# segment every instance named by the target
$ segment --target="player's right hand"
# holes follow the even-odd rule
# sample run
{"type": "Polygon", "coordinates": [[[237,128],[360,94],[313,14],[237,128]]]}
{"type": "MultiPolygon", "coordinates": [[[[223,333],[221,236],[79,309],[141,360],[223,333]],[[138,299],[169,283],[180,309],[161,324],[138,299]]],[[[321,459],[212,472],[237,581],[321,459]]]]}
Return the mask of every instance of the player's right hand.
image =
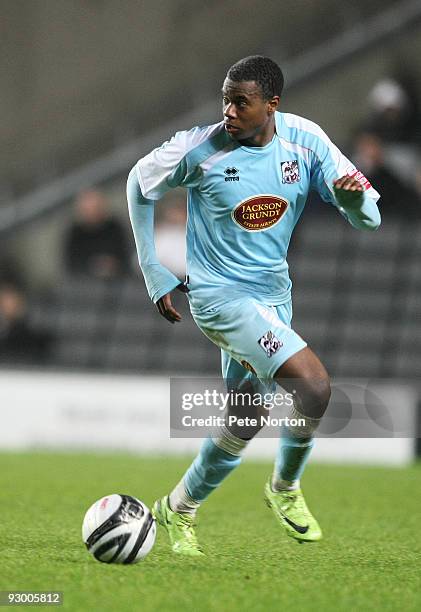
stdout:
{"type": "MultiPolygon", "coordinates": [[[[181,315],[177,311],[172,304],[171,299],[171,291],[160,298],[156,303],[159,313],[167,320],[172,323],[178,322],[182,320],[181,315]]],[[[188,293],[189,290],[186,284],[181,283],[175,288],[184,293],[188,293]]]]}

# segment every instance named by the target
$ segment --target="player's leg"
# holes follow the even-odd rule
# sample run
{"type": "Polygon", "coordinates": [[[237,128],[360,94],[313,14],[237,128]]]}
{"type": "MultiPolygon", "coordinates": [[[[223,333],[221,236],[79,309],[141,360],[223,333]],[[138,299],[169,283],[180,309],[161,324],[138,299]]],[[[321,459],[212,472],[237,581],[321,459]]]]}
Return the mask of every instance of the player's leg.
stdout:
{"type": "MultiPolygon", "coordinates": [[[[305,347],[306,343],[281,319],[278,312],[272,307],[268,307],[251,298],[244,297],[229,303],[220,308],[194,315],[196,322],[202,331],[214,342],[224,349],[223,376],[237,388],[247,382],[260,386],[260,394],[266,387],[259,381],[272,379],[278,368],[293,355],[305,347]],[[251,375],[249,368],[256,374],[251,375]],[[246,365],[247,369],[240,364],[246,365]]],[[[176,551],[195,554],[196,541],[192,539],[191,530],[181,542],[183,524],[182,517],[188,518],[190,527],[193,515],[199,505],[241,461],[240,454],[253,434],[242,437],[237,430],[224,429],[211,439],[205,440],[199,454],[179,484],[171,494],[171,503],[166,497],[155,505],[156,515],[159,521],[166,526],[176,551]],[[170,522],[180,522],[181,526],[171,527],[170,522]],[[175,538],[179,538],[179,544],[175,543],[175,538]],[[174,512],[171,504],[179,511],[174,512]]],[[[280,314],[291,312],[286,306],[280,314]]]]}
{"type": "MultiPolygon", "coordinates": [[[[290,328],[291,306],[289,302],[277,308],[264,305],[253,298],[243,297],[214,312],[196,315],[195,319],[202,331],[214,342],[225,348],[222,352],[222,373],[228,389],[254,397],[263,398],[266,392],[274,390],[273,378],[278,368],[292,356],[306,347],[306,343],[290,328]]],[[[266,413],[261,403],[256,406],[252,402],[247,406],[229,406],[230,414],[241,417],[248,416],[257,420],[258,425],[245,431],[234,424],[229,427],[225,424],[209,439],[204,442],[201,451],[184,478],[184,486],[195,501],[203,501],[213,489],[217,487],[231,470],[240,463],[240,455],[250,439],[254,437],[261,428],[261,415],[266,413]]],[[[187,505],[179,505],[180,510],[187,511],[187,505]]],[[[174,504],[178,501],[174,494],[174,504]]]]}
{"type": "Polygon", "coordinates": [[[291,420],[288,427],[283,428],[271,481],[266,486],[265,492],[267,501],[286,530],[288,534],[300,541],[317,541],[322,536],[320,527],[308,509],[300,488],[300,480],[314,443],[314,434],[327,407],[330,396],[330,382],[326,370],[314,352],[307,347],[296,353],[277,369],[273,377],[287,392],[293,393],[295,400],[290,415],[291,420]],[[303,424],[297,424],[300,418],[303,424]]]}
{"type": "MultiPolygon", "coordinates": [[[[258,432],[261,428],[260,424],[254,427],[239,427],[234,423],[230,425],[228,417],[232,415],[254,418],[260,423],[260,419],[257,418],[260,413],[260,407],[242,401],[241,405],[229,404],[225,415],[225,423],[216,429],[212,433],[203,443],[199,453],[180,482],[170,495],[169,502],[172,509],[181,512],[188,512],[193,513],[198,507],[221,483],[241,461],[241,455],[248,443],[258,432]]],[[[227,388],[227,392],[233,391],[232,395],[241,394],[242,399],[249,397],[259,393],[262,385],[258,379],[230,356],[226,351],[221,350],[222,372],[227,388]]]]}
{"type": "MultiPolygon", "coordinates": [[[[200,451],[180,481],[169,495],[156,502],[154,509],[157,520],[166,528],[170,538],[174,552],[192,556],[198,556],[202,554],[193,528],[194,515],[202,502],[212,493],[241,462],[241,454],[251,438],[257,433],[260,427],[245,432],[223,425],[203,441],[200,451]]],[[[223,376],[227,383],[227,390],[239,391],[243,394],[250,394],[258,390],[260,383],[257,378],[237,362],[225,351],[221,349],[222,370],[223,376]]],[[[237,413],[237,407],[228,406],[227,415],[237,413]]],[[[245,410],[252,417],[251,410],[258,412],[259,407],[251,406],[245,410]]]]}
{"type": "Polygon", "coordinates": [[[330,396],[330,385],[328,375],[324,367],[312,350],[306,347],[288,359],[276,372],[275,379],[285,390],[294,395],[295,401],[289,417],[296,420],[301,419],[306,425],[291,425],[283,428],[272,484],[275,489],[293,489],[299,487],[299,481],[314,443],[314,434],[327,407],[330,396]]]}

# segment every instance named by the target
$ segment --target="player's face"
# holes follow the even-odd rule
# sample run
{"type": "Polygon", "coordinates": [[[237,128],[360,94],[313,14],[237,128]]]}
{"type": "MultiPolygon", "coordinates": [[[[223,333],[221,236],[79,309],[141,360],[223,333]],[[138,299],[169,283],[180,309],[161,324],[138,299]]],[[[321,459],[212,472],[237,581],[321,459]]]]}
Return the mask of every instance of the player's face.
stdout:
{"type": "Polygon", "coordinates": [[[262,146],[271,140],[274,132],[274,113],[279,103],[279,97],[276,96],[270,100],[263,100],[260,86],[254,81],[235,82],[225,78],[222,90],[223,100],[223,109],[225,129],[234,140],[243,141],[252,146],[262,146]]]}

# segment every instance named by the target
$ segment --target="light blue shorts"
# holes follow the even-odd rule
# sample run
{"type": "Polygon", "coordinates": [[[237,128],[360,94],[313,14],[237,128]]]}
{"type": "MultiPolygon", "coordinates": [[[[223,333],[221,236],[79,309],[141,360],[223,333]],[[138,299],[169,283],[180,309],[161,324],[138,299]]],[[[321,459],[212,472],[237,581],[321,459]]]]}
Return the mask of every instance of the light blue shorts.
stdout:
{"type": "Polygon", "coordinates": [[[269,306],[251,297],[245,296],[226,303],[219,307],[201,311],[192,308],[192,315],[196,323],[203,333],[222,350],[222,376],[227,379],[244,379],[246,375],[255,375],[258,379],[268,381],[272,380],[279,367],[293,355],[307,346],[306,342],[291,328],[292,310],[292,301],[276,306],[269,306]]]}

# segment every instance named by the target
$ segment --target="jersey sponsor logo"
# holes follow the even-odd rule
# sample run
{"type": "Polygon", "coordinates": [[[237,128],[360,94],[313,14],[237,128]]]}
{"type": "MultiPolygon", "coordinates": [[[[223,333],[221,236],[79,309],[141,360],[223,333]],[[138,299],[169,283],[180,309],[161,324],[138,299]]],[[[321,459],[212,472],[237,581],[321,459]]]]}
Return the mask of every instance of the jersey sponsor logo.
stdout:
{"type": "Polygon", "coordinates": [[[352,177],[359,181],[365,190],[369,189],[371,187],[371,183],[369,181],[364,175],[363,173],[355,168],[354,168],[347,172],[347,173],[349,177],[352,177]]]}
{"type": "Polygon", "coordinates": [[[290,161],[281,162],[282,180],[283,184],[291,184],[300,181],[300,174],[299,169],[298,160],[288,160],[290,161]]]}
{"type": "Polygon", "coordinates": [[[269,330],[258,340],[258,344],[259,344],[266,354],[268,358],[272,357],[276,352],[278,352],[283,345],[282,341],[281,341],[275,336],[271,330],[269,330]]]}
{"type": "Polygon", "coordinates": [[[236,206],[232,212],[232,218],[240,226],[248,231],[262,231],[270,228],[280,221],[288,208],[289,204],[288,200],[274,195],[257,195],[241,202],[236,206]]]}
{"type": "Polygon", "coordinates": [[[232,167],[228,167],[224,169],[225,179],[226,182],[231,181],[239,181],[240,177],[238,176],[239,172],[238,168],[232,167]]]}

